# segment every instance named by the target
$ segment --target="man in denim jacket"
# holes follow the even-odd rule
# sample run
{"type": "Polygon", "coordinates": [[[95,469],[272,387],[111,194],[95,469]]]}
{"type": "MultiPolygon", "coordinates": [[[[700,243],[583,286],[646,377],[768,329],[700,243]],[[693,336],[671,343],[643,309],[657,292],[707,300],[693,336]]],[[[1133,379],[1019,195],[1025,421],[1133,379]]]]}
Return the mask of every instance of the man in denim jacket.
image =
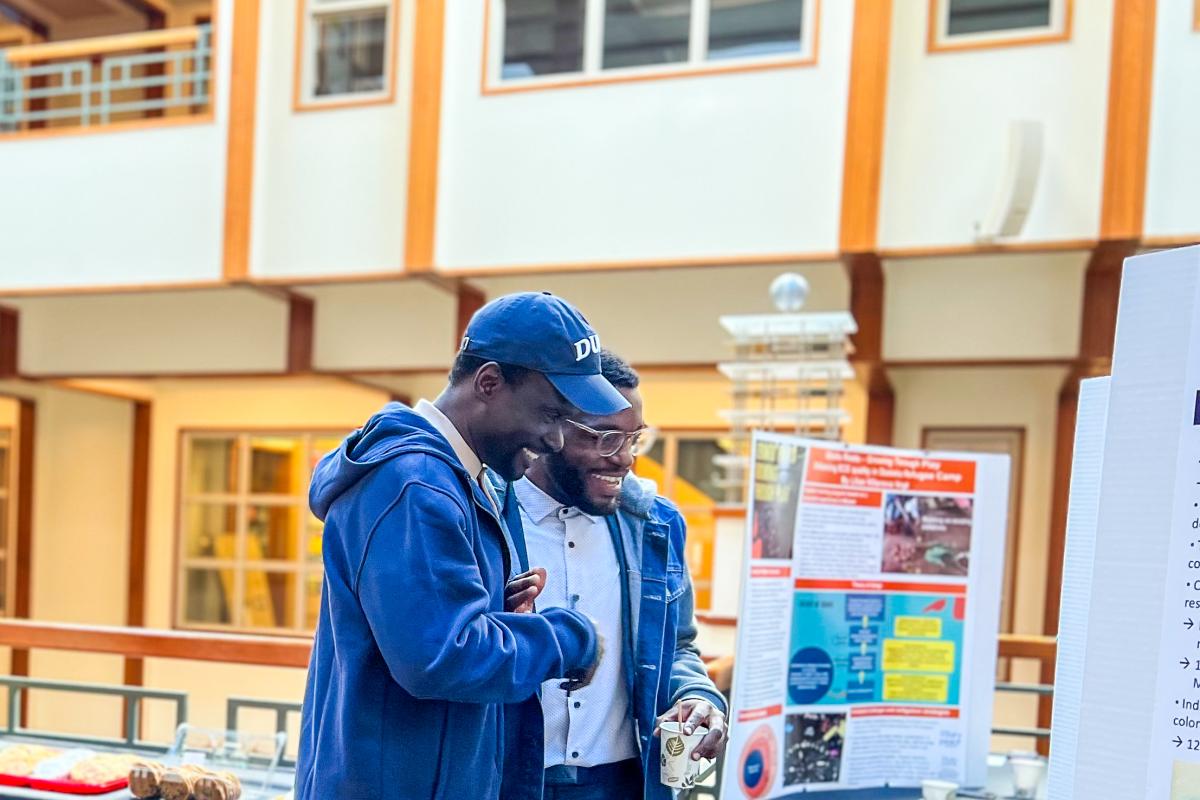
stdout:
{"type": "Polygon", "coordinates": [[[543,684],[540,701],[545,745],[543,776],[526,775],[520,797],[536,799],[544,785],[544,800],[669,800],[672,790],[660,783],[658,723],[670,719],[683,721],[685,732],[704,725],[710,731],[696,748],[695,757],[719,757],[726,740],[726,702],[708,676],[694,643],[693,590],[685,559],[685,523],[676,506],[656,494],[654,484],[629,474],[644,426],[636,371],[614,354],[601,351],[601,372],[630,403],[630,408],[612,415],[579,415],[569,418],[562,450],[540,457],[506,497],[506,514],[523,567],[529,569],[521,585],[537,584],[536,609],[565,608],[581,612],[594,621],[606,654],[588,687],[565,692],[555,681],[543,684]]]}

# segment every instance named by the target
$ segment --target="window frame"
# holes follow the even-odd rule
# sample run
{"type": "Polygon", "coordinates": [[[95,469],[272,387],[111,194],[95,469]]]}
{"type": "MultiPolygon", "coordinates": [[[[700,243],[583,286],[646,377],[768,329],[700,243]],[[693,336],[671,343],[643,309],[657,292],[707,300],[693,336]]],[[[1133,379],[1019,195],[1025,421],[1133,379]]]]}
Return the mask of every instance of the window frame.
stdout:
{"type": "Polygon", "coordinates": [[[293,111],[296,113],[393,104],[396,98],[399,39],[399,23],[402,10],[400,0],[296,0],[294,24],[295,28],[295,40],[293,58],[293,111]],[[320,97],[315,94],[316,72],[316,50],[309,46],[316,40],[316,17],[322,14],[373,10],[384,8],[387,14],[384,62],[384,89],[377,92],[352,93],[320,97]]]}
{"type": "Polygon", "coordinates": [[[483,48],[481,83],[481,95],[491,95],[721,74],[816,66],[819,58],[821,15],[821,0],[805,0],[800,53],[729,58],[713,61],[707,60],[710,10],[710,0],[693,0],[689,34],[689,58],[685,62],[604,69],[602,65],[604,36],[604,0],[584,0],[584,30],[583,67],[582,71],[509,80],[502,80],[504,53],[504,0],[482,0],[484,5],[483,48]]]}
{"type": "Polygon", "coordinates": [[[990,31],[950,36],[948,30],[950,0],[929,0],[927,11],[927,52],[931,54],[1061,43],[1069,42],[1072,36],[1074,13],[1074,0],[1050,0],[1050,24],[1045,27],[1020,28],[1001,31],[990,31]]]}
{"type": "MultiPolygon", "coordinates": [[[[312,631],[305,623],[306,579],[313,574],[324,575],[323,562],[307,563],[304,548],[308,523],[307,487],[290,502],[291,495],[256,495],[249,492],[250,440],[259,437],[297,437],[305,439],[305,453],[312,452],[313,440],[326,438],[342,440],[352,427],[340,428],[289,426],[280,428],[262,427],[192,427],[179,429],[178,434],[171,625],[173,629],[200,632],[233,633],[281,637],[311,637],[312,631]],[[298,624],[294,627],[238,625],[238,616],[244,600],[246,568],[245,547],[246,531],[245,516],[239,513],[235,533],[235,556],[231,560],[214,557],[187,557],[185,510],[192,503],[212,502],[232,506],[237,509],[254,505],[293,506],[299,509],[300,550],[296,559],[256,562],[256,572],[293,574],[297,581],[296,593],[292,600],[298,624]],[[207,493],[192,496],[186,489],[192,439],[234,438],[238,451],[238,485],[233,493],[207,493]],[[217,570],[232,569],[236,577],[230,598],[230,624],[186,621],[186,571],[190,568],[217,570]]],[[[310,480],[312,467],[306,467],[310,480]]]]}

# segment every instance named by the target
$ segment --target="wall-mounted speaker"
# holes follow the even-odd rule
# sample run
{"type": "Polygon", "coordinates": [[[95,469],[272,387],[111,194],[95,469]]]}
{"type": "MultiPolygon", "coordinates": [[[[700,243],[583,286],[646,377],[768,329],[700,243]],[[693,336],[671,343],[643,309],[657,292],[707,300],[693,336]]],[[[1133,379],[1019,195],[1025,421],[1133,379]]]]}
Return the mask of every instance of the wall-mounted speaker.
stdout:
{"type": "Polygon", "coordinates": [[[1040,121],[1020,120],[1010,124],[1007,162],[990,211],[983,221],[976,223],[976,241],[985,243],[1017,237],[1022,231],[1030,212],[1041,171],[1044,135],[1043,125],[1040,121]]]}

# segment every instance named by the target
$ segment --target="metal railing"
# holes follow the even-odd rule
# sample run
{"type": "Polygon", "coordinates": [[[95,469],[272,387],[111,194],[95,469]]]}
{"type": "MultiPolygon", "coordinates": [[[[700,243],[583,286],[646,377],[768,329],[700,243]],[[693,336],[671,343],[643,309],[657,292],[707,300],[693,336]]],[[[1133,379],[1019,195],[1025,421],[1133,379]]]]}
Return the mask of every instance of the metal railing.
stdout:
{"type": "Polygon", "coordinates": [[[201,113],[209,108],[212,71],[211,26],[205,25],[125,35],[13,47],[0,50],[0,132],[11,132],[50,126],[91,126],[164,114],[173,109],[183,109],[188,114],[201,113]]]}
{"type": "Polygon", "coordinates": [[[139,687],[120,687],[101,684],[50,680],[38,680],[24,677],[6,676],[0,678],[0,686],[7,688],[8,713],[5,726],[0,732],[5,735],[33,736],[42,739],[73,743],[128,747],[142,750],[167,752],[168,746],[142,740],[139,735],[144,700],[164,700],[174,704],[176,726],[188,719],[187,693],[175,691],[146,689],[139,687]],[[24,697],[29,690],[35,690],[120,697],[124,700],[122,716],[123,738],[94,737],[77,734],[66,735],[50,731],[33,730],[23,726],[20,721],[24,697]]]}

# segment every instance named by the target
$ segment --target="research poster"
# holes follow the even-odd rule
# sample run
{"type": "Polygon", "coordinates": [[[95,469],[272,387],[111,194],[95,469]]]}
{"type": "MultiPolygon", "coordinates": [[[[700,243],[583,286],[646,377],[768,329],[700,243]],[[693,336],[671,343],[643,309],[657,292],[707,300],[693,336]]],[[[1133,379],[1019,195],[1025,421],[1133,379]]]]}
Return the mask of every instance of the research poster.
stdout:
{"type": "Polygon", "coordinates": [[[1009,458],[1003,455],[935,453],[839,444],[757,432],[753,440],[746,545],[735,668],[731,733],[721,798],[782,798],[820,791],[918,786],[925,778],[944,778],[968,785],[984,783],[991,721],[1008,492],[1009,458]]]}

